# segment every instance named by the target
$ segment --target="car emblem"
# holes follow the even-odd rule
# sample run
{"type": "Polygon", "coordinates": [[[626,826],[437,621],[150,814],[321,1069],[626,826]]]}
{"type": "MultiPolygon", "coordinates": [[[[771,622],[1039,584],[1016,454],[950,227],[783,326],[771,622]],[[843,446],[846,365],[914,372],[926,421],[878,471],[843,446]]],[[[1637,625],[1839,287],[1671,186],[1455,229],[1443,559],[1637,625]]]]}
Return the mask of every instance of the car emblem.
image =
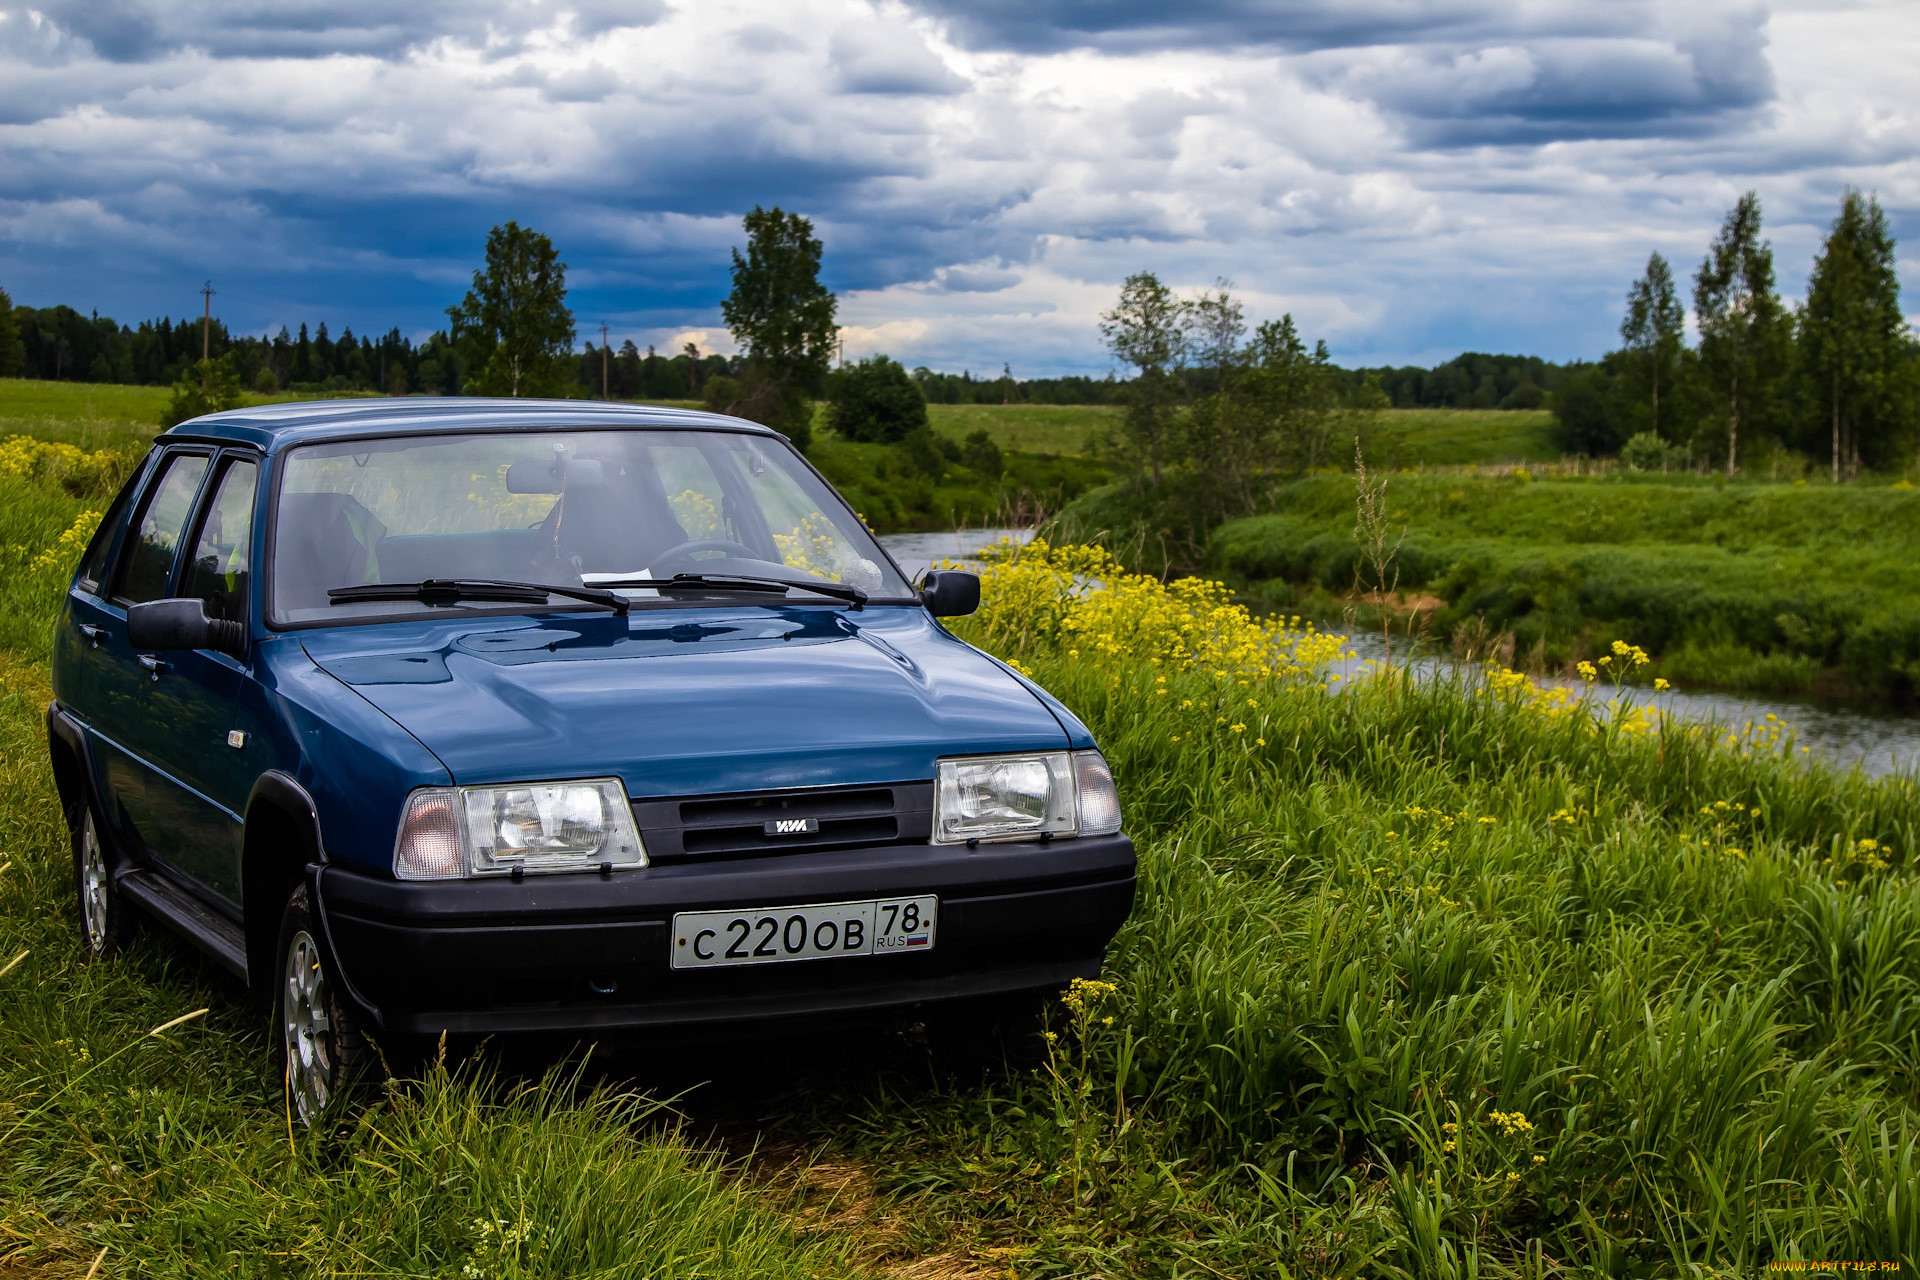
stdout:
{"type": "Polygon", "coordinates": [[[785,818],[766,821],[764,828],[765,835],[772,836],[815,834],[819,831],[818,821],[813,818],[785,818]]]}

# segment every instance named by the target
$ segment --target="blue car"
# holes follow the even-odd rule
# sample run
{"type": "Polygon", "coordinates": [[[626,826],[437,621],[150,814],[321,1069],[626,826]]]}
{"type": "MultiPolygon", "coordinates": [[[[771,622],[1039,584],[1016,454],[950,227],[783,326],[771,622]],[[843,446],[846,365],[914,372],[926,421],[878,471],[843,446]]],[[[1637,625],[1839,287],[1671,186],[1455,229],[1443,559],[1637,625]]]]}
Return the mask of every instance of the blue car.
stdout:
{"type": "Polygon", "coordinates": [[[293,1105],[310,1121],[372,1052],[368,1039],[768,1026],[926,1006],[924,1013],[1006,1007],[1095,974],[1134,897],[1135,858],[1110,772],[1086,727],[1041,688],[947,632],[937,619],[977,608],[975,575],[929,571],[916,588],[803,456],[763,426],[710,414],[591,402],[406,399],[279,405],[202,416],[165,433],[114,503],[79,566],[58,623],[48,724],[52,766],[69,821],[84,943],[99,958],[125,944],[136,908],[186,936],[272,1006],[293,1105]]]}

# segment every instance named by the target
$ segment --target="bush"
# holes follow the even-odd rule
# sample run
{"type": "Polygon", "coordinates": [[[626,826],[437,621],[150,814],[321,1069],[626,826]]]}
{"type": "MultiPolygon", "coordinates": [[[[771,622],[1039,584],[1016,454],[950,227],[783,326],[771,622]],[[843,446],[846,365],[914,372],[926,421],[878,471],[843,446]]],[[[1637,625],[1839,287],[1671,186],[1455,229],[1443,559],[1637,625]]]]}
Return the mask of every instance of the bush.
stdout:
{"type": "Polygon", "coordinates": [[[899,443],[908,463],[917,471],[937,480],[944,476],[949,462],[959,461],[960,448],[927,428],[921,427],[907,433],[899,443]]]}
{"type": "Polygon", "coordinates": [[[718,413],[729,413],[742,397],[743,387],[739,381],[727,375],[715,375],[707,379],[703,388],[703,401],[707,410],[718,413]]]}
{"type": "Polygon", "coordinates": [[[927,427],[926,403],[920,387],[902,366],[884,355],[876,355],[833,372],[829,382],[830,424],[842,438],[859,442],[886,443],[902,441],[910,432],[927,427]]]}
{"type": "Polygon", "coordinates": [[[1691,464],[1691,453],[1687,446],[1668,443],[1654,431],[1641,431],[1629,438],[1620,450],[1620,460],[1633,470],[1648,471],[1684,470],[1691,464]]]}
{"type": "Polygon", "coordinates": [[[1642,431],[1631,437],[1621,449],[1620,460],[1633,470],[1653,470],[1664,462],[1667,456],[1666,442],[1657,433],[1650,431],[1642,431]]]}
{"type": "Polygon", "coordinates": [[[181,422],[207,414],[237,408],[242,402],[241,382],[229,356],[216,360],[198,362],[182,371],[172,388],[172,398],[159,424],[168,429],[181,422]]]}
{"type": "Polygon", "coordinates": [[[958,460],[985,479],[996,480],[1005,472],[1005,461],[1001,449],[982,428],[967,435],[964,445],[960,446],[958,460]]]}

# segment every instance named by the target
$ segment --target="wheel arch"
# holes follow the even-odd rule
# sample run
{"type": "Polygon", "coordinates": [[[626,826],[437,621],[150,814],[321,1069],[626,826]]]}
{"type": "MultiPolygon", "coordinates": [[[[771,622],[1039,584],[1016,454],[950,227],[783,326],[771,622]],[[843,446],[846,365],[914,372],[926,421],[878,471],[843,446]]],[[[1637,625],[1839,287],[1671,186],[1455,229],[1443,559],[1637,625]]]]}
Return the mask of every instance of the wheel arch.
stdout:
{"type": "Polygon", "coordinates": [[[55,702],[48,707],[47,720],[50,765],[63,812],[71,824],[77,819],[80,806],[86,802],[89,794],[89,752],[79,725],[55,702]]]}
{"type": "Polygon", "coordinates": [[[307,868],[326,859],[317,810],[309,792],[288,774],[275,770],[262,775],[252,787],[245,816],[241,873],[242,902],[249,986],[257,998],[270,995],[278,962],[276,953],[283,909],[294,888],[307,880],[307,868]]]}

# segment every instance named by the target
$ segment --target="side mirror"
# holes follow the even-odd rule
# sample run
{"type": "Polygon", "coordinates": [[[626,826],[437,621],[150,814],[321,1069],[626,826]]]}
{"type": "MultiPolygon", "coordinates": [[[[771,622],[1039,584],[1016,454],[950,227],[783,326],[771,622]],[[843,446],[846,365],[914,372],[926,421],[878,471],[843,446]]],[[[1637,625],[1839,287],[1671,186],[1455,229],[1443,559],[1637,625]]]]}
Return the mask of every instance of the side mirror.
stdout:
{"type": "Polygon", "coordinates": [[[920,593],[921,602],[934,617],[966,616],[976,611],[980,601],[980,579],[975,573],[953,570],[930,570],[923,576],[920,593]]]}
{"type": "Polygon", "coordinates": [[[127,609],[128,640],[135,649],[154,650],[177,649],[209,649],[240,657],[246,654],[246,627],[238,622],[206,617],[204,601],[198,598],[172,598],[133,604],[127,609]]]}

